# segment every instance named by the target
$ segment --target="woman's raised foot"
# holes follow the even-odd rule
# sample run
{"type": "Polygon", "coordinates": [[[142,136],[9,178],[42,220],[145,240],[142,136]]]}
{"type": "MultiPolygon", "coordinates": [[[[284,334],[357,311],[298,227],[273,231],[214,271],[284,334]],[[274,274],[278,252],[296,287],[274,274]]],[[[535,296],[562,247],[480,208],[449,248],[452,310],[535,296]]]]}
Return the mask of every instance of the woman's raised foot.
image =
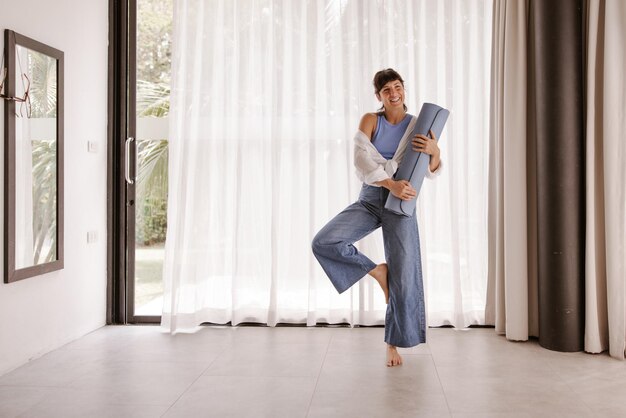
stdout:
{"type": "Polygon", "coordinates": [[[372,270],[369,273],[379,284],[384,293],[385,298],[385,302],[387,305],[389,300],[388,283],[388,278],[387,280],[388,272],[388,267],[386,263],[383,263],[378,265],[372,270]]]}

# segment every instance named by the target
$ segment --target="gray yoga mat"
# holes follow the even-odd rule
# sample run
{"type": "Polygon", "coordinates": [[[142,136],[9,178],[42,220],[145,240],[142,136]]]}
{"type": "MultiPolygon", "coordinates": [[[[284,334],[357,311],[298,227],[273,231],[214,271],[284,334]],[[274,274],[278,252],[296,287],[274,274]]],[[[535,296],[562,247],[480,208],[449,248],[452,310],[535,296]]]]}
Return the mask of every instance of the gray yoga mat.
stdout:
{"type": "MultiPolygon", "coordinates": [[[[409,180],[418,195],[425,176],[427,172],[430,159],[429,155],[419,152],[413,151],[412,144],[409,140],[404,156],[394,176],[394,180],[409,180]]],[[[418,134],[428,135],[431,129],[438,140],[439,139],[449,115],[449,111],[437,105],[430,103],[424,103],[419,114],[415,125],[410,137],[411,138],[418,134]]],[[[402,200],[394,196],[390,193],[385,204],[385,208],[395,213],[409,217],[412,216],[416,203],[417,198],[409,200],[402,200]]]]}

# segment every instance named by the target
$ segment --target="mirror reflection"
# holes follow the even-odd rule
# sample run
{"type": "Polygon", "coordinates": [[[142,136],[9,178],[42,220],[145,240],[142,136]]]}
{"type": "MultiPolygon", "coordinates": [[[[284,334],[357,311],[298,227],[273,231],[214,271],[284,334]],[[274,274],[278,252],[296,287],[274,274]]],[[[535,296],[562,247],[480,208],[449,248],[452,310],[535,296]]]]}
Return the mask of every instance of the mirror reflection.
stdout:
{"type": "Polygon", "coordinates": [[[5,33],[5,53],[2,60],[7,64],[1,71],[3,90],[0,95],[4,102],[5,140],[5,186],[4,237],[5,249],[4,282],[10,283],[62,269],[64,265],[63,232],[63,109],[64,55],[62,51],[6,28],[5,33]]]}
{"type": "Polygon", "coordinates": [[[57,260],[57,60],[49,56],[16,44],[15,55],[15,95],[25,100],[15,102],[15,177],[16,181],[15,210],[15,268],[19,269],[57,260]]]}

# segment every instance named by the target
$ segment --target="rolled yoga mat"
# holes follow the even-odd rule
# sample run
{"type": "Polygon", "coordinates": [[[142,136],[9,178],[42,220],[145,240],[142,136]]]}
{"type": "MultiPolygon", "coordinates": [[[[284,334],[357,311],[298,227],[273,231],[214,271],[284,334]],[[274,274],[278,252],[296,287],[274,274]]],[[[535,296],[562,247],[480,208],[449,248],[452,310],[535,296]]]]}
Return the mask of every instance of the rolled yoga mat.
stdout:
{"type": "MultiPolygon", "coordinates": [[[[430,159],[429,155],[414,151],[412,148],[412,144],[409,140],[406,151],[394,176],[394,180],[408,180],[416,191],[418,195],[425,176],[427,172],[430,159]]],[[[409,138],[413,138],[416,134],[428,135],[431,129],[438,140],[449,115],[449,111],[437,105],[430,103],[424,103],[419,114],[413,130],[409,138]]],[[[385,204],[385,208],[395,213],[409,217],[413,214],[416,204],[417,197],[409,200],[401,200],[390,193],[385,204]]]]}

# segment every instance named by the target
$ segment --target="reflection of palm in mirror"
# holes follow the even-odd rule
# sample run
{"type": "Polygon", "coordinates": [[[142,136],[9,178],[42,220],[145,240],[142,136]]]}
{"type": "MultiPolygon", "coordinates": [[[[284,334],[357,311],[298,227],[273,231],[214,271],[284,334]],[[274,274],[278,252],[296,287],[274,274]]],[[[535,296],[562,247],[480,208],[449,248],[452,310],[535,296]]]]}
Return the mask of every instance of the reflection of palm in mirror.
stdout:
{"type": "Polygon", "coordinates": [[[51,272],[64,268],[63,197],[63,122],[64,96],[63,92],[64,52],[43,43],[7,29],[5,29],[6,61],[5,99],[5,148],[6,185],[5,190],[5,282],[9,283],[51,272]]]}
{"type": "Polygon", "coordinates": [[[16,60],[20,72],[24,71],[30,81],[28,88],[16,80],[16,95],[24,94],[29,100],[29,118],[16,119],[16,157],[21,154],[22,158],[16,158],[16,186],[23,186],[25,190],[32,190],[32,195],[18,192],[16,198],[16,237],[19,243],[20,236],[24,238],[22,254],[16,258],[16,267],[20,268],[56,260],[57,256],[57,175],[56,119],[57,111],[57,61],[53,58],[41,53],[17,45],[16,50],[16,60]]]}
{"type": "Polygon", "coordinates": [[[33,141],[32,151],[33,159],[33,194],[34,210],[33,223],[33,236],[34,264],[39,264],[56,260],[56,213],[57,201],[56,178],[56,141],[33,141]]]}
{"type": "Polygon", "coordinates": [[[30,95],[32,103],[32,118],[56,118],[57,105],[57,65],[56,60],[48,56],[32,51],[28,55],[29,73],[33,75],[30,95]]]}

